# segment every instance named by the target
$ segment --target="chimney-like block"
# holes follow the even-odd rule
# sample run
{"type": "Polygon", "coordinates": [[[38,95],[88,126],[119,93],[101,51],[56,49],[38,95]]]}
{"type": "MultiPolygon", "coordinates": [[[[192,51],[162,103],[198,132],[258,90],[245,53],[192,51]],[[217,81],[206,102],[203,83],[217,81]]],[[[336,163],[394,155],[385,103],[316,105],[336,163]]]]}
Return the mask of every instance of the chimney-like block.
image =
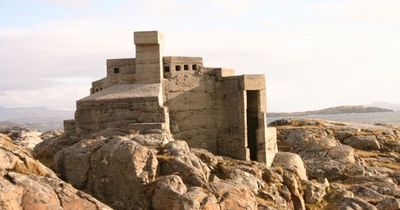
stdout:
{"type": "Polygon", "coordinates": [[[139,82],[160,83],[163,77],[162,48],[163,41],[163,37],[161,33],[157,31],[145,31],[141,32],[134,32],[134,42],[136,46],[136,81],[139,82]]]}

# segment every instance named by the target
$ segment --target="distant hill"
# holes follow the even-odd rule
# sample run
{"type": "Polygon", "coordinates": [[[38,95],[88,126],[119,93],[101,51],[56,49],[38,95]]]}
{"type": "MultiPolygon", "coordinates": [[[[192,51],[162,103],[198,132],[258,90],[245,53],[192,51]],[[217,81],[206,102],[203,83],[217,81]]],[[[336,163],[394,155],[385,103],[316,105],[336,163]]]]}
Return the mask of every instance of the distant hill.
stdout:
{"type": "Polygon", "coordinates": [[[74,112],[72,111],[56,110],[52,110],[45,107],[35,107],[13,108],[8,108],[0,107],[0,127],[4,127],[16,126],[22,127],[30,129],[34,129],[42,131],[58,129],[63,129],[63,120],[73,118],[74,112]]]}
{"type": "Polygon", "coordinates": [[[398,111],[400,111],[400,104],[391,103],[383,102],[375,102],[367,106],[379,107],[393,110],[398,111]]]}
{"type": "Polygon", "coordinates": [[[268,118],[269,117],[273,117],[294,116],[299,116],[318,115],[336,114],[357,113],[365,113],[386,112],[393,112],[393,110],[389,109],[381,108],[377,107],[361,106],[337,106],[339,107],[334,107],[325,109],[312,111],[298,112],[277,113],[267,113],[268,118]]]}

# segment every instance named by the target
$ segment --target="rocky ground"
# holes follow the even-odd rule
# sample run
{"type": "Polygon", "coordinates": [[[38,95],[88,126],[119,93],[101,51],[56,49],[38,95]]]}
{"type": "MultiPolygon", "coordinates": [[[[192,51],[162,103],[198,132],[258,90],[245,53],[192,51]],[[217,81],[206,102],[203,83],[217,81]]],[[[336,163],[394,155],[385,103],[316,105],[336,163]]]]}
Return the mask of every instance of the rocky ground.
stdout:
{"type": "MultiPolygon", "coordinates": [[[[400,209],[400,131],[399,126],[369,125],[313,120],[282,120],[273,122],[270,126],[276,126],[278,130],[278,146],[280,151],[291,152],[300,155],[305,165],[308,178],[323,183],[329,183],[329,187],[325,191],[326,195],[321,202],[308,206],[317,208],[334,209],[380,209],[384,210],[395,209],[400,209]]],[[[306,195],[305,200],[308,200],[306,195]]]]}
{"type": "Polygon", "coordinates": [[[6,135],[0,133],[0,209],[5,210],[45,210],[59,210],[63,209],[74,210],[101,210],[112,209],[101,203],[91,196],[75,189],[69,184],[59,179],[53,171],[43,165],[32,157],[29,151],[22,147],[12,144],[13,140],[6,135]]]}
{"type": "Polygon", "coordinates": [[[25,198],[41,201],[42,206],[23,209],[46,209],[43,205],[45,199],[56,198],[57,208],[69,209],[65,200],[77,200],[76,208],[91,203],[93,209],[108,208],[92,198],[88,194],[115,209],[219,209],[355,209],[378,209],[387,210],[400,208],[400,128],[392,126],[376,126],[312,120],[283,120],[272,123],[278,130],[278,146],[280,151],[275,157],[272,168],[267,168],[261,163],[241,161],[214,155],[203,149],[189,148],[184,141],[174,140],[170,135],[158,130],[150,130],[143,134],[138,134],[133,131],[105,132],[95,134],[90,138],[82,139],[55,132],[40,136],[44,140],[35,147],[33,156],[54,171],[64,182],[57,178],[53,172],[34,159],[26,149],[11,143],[18,143],[19,135],[1,135],[0,156],[1,170],[0,185],[9,187],[0,187],[0,210],[13,204],[15,208],[4,209],[22,209],[25,198]],[[27,165],[26,160],[32,161],[41,171],[19,169],[27,165]],[[36,193],[30,188],[30,182],[35,182],[37,188],[41,187],[47,189],[36,193]],[[15,155],[10,159],[13,154],[4,145],[24,155],[15,155]],[[24,181],[12,178],[15,174],[26,177],[24,181]],[[18,197],[16,204],[10,202],[14,195],[18,197]],[[18,187],[19,191],[9,191],[13,187],[18,187]],[[48,179],[57,180],[49,183],[48,179]],[[58,192],[70,192],[64,194],[58,192]]]}
{"type": "Polygon", "coordinates": [[[38,131],[33,130],[29,130],[25,128],[15,127],[0,127],[0,133],[1,133],[9,137],[13,142],[15,144],[23,147],[29,151],[32,151],[36,145],[43,141],[53,137],[62,135],[64,131],[56,130],[48,131],[43,133],[38,131]]]}

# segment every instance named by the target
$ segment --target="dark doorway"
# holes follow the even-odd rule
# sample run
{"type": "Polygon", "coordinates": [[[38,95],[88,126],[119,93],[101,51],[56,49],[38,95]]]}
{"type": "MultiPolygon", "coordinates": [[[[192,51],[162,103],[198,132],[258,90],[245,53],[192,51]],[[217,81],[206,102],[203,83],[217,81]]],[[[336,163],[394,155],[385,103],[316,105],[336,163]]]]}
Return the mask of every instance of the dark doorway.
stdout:
{"type": "Polygon", "coordinates": [[[253,162],[257,160],[257,140],[258,118],[259,96],[259,91],[246,91],[247,97],[247,108],[246,112],[247,118],[247,133],[248,147],[250,151],[250,158],[253,162]]]}

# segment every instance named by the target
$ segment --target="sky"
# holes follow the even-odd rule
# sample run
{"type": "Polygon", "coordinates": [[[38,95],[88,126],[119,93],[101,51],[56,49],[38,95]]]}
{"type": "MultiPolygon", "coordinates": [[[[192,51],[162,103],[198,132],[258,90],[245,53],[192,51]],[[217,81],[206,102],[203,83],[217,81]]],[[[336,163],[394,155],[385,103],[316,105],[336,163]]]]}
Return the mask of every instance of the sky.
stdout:
{"type": "Polygon", "coordinates": [[[237,74],[267,74],[268,111],[275,112],[304,111],[342,105],[364,105],[380,101],[400,104],[400,0],[176,0],[0,0],[0,107],[21,107],[44,106],[54,109],[75,110],[75,100],[88,95],[91,82],[106,76],[106,59],[134,57],[133,31],[156,30],[163,32],[165,37],[164,54],[174,56],[202,56],[205,66],[234,68],[237,74]]]}

